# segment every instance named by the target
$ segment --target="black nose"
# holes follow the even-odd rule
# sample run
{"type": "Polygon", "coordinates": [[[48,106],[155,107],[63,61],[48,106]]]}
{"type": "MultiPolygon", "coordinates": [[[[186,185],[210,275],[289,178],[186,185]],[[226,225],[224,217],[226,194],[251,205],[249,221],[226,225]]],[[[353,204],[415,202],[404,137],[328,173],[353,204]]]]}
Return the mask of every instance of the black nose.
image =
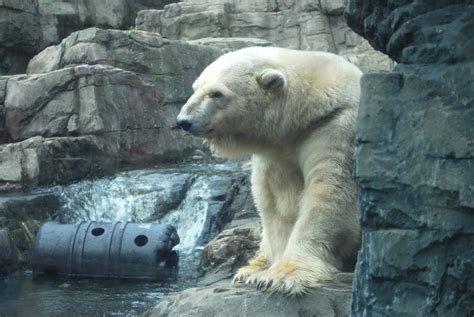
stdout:
{"type": "Polygon", "coordinates": [[[176,124],[183,129],[183,130],[188,131],[191,129],[192,123],[190,121],[186,120],[177,120],[176,124]]]}

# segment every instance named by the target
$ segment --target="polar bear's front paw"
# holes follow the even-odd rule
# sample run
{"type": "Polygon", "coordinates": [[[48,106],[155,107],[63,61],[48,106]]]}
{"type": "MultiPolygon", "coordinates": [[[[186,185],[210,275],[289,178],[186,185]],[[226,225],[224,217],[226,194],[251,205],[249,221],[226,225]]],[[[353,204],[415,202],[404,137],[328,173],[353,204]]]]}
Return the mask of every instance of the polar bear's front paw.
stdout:
{"type": "Polygon", "coordinates": [[[256,279],[257,289],[263,291],[273,293],[279,292],[291,296],[297,296],[307,293],[309,288],[313,288],[319,286],[321,282],[331,279],[332,274],[331,274],[330,270],[320,268],[315,270],[312,267],[306,266],[294,261],[280,261],[278,264],[265,271],[261,272],[256,275],[256,279]]]}
{"type": "Polygon", "coordinates": [[[257,268],[251,265],[247,265],[239,269],[235,275],[233,279],[233,283],[244,283],[249,284],[254,283],[251,281],[254,281],[256,273],[261,272],[262,269],[263,271],[263,268],[257,268]]]}
{"type": "Polygon", "coordinates": [[[266,259],[263,255],[259,255],[250,261],[248,265],[243,267],[238,270],[233,279],[233,283],[242,283],[251,284],[256,282],[256,274],[268,268],[268,263],[266,259]]]}

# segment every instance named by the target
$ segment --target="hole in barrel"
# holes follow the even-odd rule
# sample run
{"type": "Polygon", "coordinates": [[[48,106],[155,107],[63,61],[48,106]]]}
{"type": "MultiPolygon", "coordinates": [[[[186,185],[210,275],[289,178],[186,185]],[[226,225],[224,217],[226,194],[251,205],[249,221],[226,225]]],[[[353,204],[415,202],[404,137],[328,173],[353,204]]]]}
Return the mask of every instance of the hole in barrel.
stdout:
{"type": "Polygon", "coordinates": [[[92,229],[91,233],[93,234],[91,235],[98,236],[102,236],[100,235],[104,234],[105,230],[106,229],[102,228],[99,227],[97,228],[92,229]]]}
{"type": "Polygon", "coordinates": [[[141,247],[147,244],[148,240],[147,236],[143,235],[138,235],[135,239],[134,241],[137,246],[141,247]]]}

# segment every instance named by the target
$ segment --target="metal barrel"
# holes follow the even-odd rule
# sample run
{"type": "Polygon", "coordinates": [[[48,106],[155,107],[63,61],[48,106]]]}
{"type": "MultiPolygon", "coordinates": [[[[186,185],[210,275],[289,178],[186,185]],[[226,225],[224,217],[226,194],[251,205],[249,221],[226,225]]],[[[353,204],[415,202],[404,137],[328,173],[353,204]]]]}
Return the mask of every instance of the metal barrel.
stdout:
{"type": "Polygon", "coordinates": [[[55,222],[48,222],[43,225],[38,232],[32,254],[31,264],[34,273],[54,273],[79,276],[125,278],[152,279],[158,279],[169,276],[170,272],[177,267],[177,253],[171,249],[180,242],[175,228],[170,225],[153,223],[145,224],[118,221],[109,223],[92,221],[82,221],[75,224],[62,224],[55,222]]]}

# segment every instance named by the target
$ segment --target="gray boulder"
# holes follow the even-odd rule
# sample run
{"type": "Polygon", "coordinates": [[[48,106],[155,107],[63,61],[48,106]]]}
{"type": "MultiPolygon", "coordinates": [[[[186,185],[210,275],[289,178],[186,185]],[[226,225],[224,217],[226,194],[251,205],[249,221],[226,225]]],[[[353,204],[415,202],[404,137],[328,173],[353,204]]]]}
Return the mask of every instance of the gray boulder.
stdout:
{"type": "Polygon", "coordinates": [[[117,169],[119,165],[119,159],[117,155],[118,147],[104,138],[102,139],[95,136],[61,137],[45,138],[37,136],[21,142],[0,145],[0,191],[12,191],[22,189],[31,189],[38,185],[44,185],[52,183],[65,183],[86,177],[99,176],[117,169]]]}
{"type": "Polygon", "coordinates": [[[37,13],[38,0],[6,0],[0,2],[0,74],[8,74],[21,73],[25,71],[25,66],[30,58],[39,50],[42,37],[40,23],[37,13]]]}
{"type": "Polygon", "coordinates": [[[144,315],[151,317],[166,316],[170,317],[177,316],[250,316],[273,317],[312,316],[329,316],[342,317],[349,316],[350,298],[351,291],[350,286],[351,277],[336,278],[334,282],[313,290],[309,293],[303,296],[295,298],[288,298],[280,294],[270,295],[257,291],[253,286],[232,285],[229,279],[205,288],[191,288],[166,297],[144,315]]]}
{"type": "Polygon", "coordinates": [[[28,74],[34,74],[48,72],[62,68],[68,65],[81,64],[105,64],[142,74],[147,74],[151,82],[160,87],[159,97],[165,104],[174,103],[182,105],[192,92],[191,85],[205,67],[222,54],[221,50],[200,45],[195,45],[184,42],[165,39],[158,34],[149,32],[135,31],[104,30],[96,28],[90,28],[72,34],[58,45],[45,50],[33,58],[28,66],[28,74]]]}
{"type": "Polygon", "coordinates": [[[9,79],[7,85],[7,94],[5,102],[6,129],[13,141],[20,141],[35,136],[52,137],[86,135],[112,135],[116,133],[139,129],[156,130],[174,127],[174,122],[165,122],[167,107],[160,107],[163,101],[157,86],[152,82],[133,73],[109,66],[97,65],[93,66],[81,65],[43,74],[28,76],[17,76],[9,79]]]}

